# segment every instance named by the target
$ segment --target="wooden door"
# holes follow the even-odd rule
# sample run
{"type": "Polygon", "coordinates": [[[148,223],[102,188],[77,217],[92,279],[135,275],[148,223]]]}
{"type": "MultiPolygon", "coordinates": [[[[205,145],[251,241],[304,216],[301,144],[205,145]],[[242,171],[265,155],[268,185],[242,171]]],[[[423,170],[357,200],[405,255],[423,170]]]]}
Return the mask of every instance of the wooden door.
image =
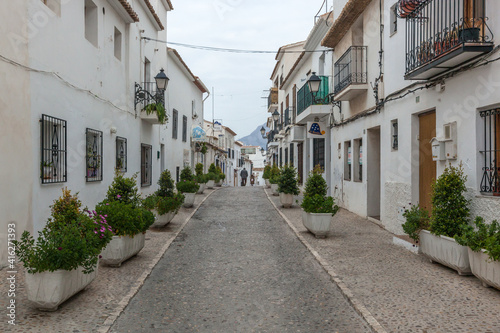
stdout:
{"type": "Polygon", "coordinates": [[[437,175],[436,163],[432,158],[432,148],[430,142],[432,138],[436,137],[436,113],[434,112],[419,115],[419,203],[421,207],[431,212],[431,193],[432,189],[431,186],[437,175]]]}
{"type": "Polygon", "coordinates": [[[298,155],[298,166],[297,166],[299,181],[300,184],[304,184],[303,167],[303,143],[299,143],[298,145],[297,143],[298,155]]]}

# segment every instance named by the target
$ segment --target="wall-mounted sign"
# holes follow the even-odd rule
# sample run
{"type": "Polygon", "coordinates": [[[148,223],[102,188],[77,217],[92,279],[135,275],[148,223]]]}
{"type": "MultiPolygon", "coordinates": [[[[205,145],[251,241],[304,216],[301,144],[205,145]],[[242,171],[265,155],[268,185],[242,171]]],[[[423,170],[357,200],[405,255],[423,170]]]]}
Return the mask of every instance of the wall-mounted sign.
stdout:
{"type": "Polygon", "coordinates": [[[326,124],[322,122],[308,122],[307,125],[307,138],[321,138],[325,137],[326,133],[326,124]]]}
{"type": "Polygon", "coordinates": [[[222,131],[222,120],[215,120],[214,123],[214,131],[222,131]]]}
{"type": "Polygon", "coordinates": [[[352,159],[352,151],[351,147],[348,147],[348,165],[351,165],[352,159]]]}
{"type": "Polygon", "coordinates": [[[192,129],[192,140],[195,142],[206,142],[206,132],[199,126],[194,126],[192,129]]]}

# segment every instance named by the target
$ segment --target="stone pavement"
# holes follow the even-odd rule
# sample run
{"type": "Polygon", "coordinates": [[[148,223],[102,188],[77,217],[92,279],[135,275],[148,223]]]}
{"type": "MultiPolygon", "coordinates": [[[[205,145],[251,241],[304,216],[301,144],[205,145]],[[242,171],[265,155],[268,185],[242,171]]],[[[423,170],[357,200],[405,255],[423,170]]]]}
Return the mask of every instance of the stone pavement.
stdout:
{"type": "Polygon", "coordinates": [[[16,276],[16,326],[8,325],[7,320],[8,289],[7,278],[7,269],[0,270],[0,311],[1,315],[0,326],[0,332],[28,332],[32,333],[79,332],[107,332],[110,326],[128,303],[131,298],[137,291],[170,244],[188,221],[204,200],[217,190],[205,190],[204,195],[197,195],[194,208],[182,208],[168,225],[160,229],[151,229],[147,231],[145,246],[136,256],[124,262],[120,268],[114,268],[103,266],[99,266],[97,278],[84,290],[62,304],[56,312],[41,312],[30,306],[27,301],[24,284],[24,270],[21,263],[17,264],[18,272],[16,276]]]}
{"type": "Polygon", "coordinates": [[[454,271],[438,264],[433,264],[423,257],[393,244],[393,235],[375,224],[350,212],[341,209],[335,217],[329,238],[317,239],[303,227],[301,216],[301,209],[296,205],[290,209],[281,208],[278,197],[272,195],[270,189],[266,189],[269,198],[286,219],[286,221],[299,238],[313,253],[358,311],[368,320],[372,320],[372,327],[379,332],[417,332],[426,333],[449,332],[500,333],[500,290],[483,287],[479,280],[472,276],[460,276],[454,271]]]}
{"type": "Polygon", "coordinates": [[[338,332],[353,333],[370,331],[368,326],[352,307],[311,254],[300,242],[269,202],[262,188],[252,187],[224,188],[210,197],[192,218],[156,266],[142,287],[112,327],[110,332],[338,332]]]}

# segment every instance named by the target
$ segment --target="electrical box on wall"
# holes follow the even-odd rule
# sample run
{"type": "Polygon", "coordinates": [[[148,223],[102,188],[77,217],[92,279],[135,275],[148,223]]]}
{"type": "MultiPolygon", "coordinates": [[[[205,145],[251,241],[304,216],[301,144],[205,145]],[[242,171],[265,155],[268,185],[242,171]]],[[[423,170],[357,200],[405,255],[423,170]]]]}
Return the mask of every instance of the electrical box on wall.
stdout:
{"type": "Polygon", "coordinates": [[[440,140],[436,138],[431,139],[432,155],[433,161],[442,161],[446,160],[445,151],[445,142],[440,140]]]}
{"type": "Polygon", "coordinates": [[[446,159],[450,160],[454,160],[457,159],[457,125],[456,121],[451,123],[445,124],[443,127],[444,131],[444,135],[445,149],[445,153],[446,159]]]}

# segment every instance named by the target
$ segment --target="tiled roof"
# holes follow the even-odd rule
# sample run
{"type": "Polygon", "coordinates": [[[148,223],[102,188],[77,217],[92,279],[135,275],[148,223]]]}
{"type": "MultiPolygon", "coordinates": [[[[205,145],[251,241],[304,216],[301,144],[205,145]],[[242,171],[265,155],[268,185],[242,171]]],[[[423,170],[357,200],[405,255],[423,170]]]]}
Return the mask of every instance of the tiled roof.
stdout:
{"type": "Polygon", "coordinates": [[[157,23],[160,28],[160,30],[164,30],[165,29],[160,19],[156,13],[152,5],[149,0],[143,0],[152,14],[157,23]]]}
{"type": "Polygon", "coordinates": [[[127,0],[118,0],[127,12],[134,22],[139,22],[139,18],[137,13],[136,13],[128,2],[127,0]]]}

